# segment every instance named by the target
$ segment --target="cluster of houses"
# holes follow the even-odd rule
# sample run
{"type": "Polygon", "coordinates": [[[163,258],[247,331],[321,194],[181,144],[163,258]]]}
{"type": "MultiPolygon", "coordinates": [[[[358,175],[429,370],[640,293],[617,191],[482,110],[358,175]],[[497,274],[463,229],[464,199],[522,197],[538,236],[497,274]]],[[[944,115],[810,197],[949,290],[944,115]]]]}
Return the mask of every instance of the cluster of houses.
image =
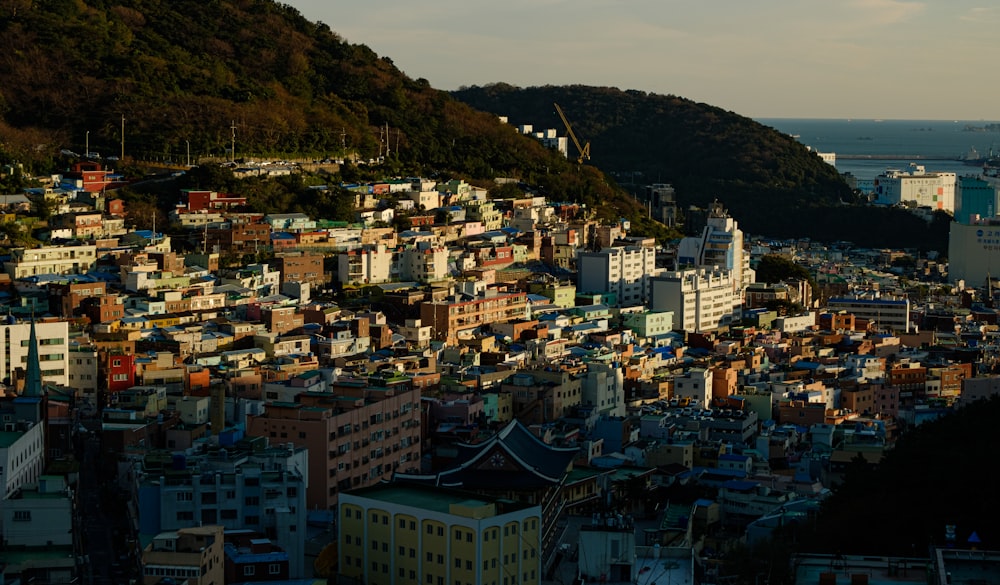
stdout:
{"type": "MultiPolygon", "coordinates": [[[[299,214],[248,214],[243,196],[186,190],[170,217],[199,243],[199,252],[182,254],[162,232],[125,230],[128,211],[120,200],[105,198],[111,174],[87,167],[77,190],[50,188],[26,195],[55,205],[43,246],[11,249],[0,285],[9,316],[0,329],[4,397],[0,403],[0,533],[9,556],[0,563],[3,579],[70,581],[88,573],[79,507],[81,453],[88,428],[99,438],[100,458],[130,520],[122,554],[148,585],[171,579],[201,584],[311,578],[317,569],[365,583],[541,583],[568,564],[574,579],[637,582],[654,574],[679,582],[717,578],[707,552],[768,538],[774,528],[811,512],[858,457],[875,467],[903,429],[1000,391],[993,369],[999,333],[992,290],[938,288],[914,302],[899,271],[888,269],[903,253],[745,239],[736,221],[719,205],[689,218],[688,236],[668,246],[629,234],[629,222],[601,223],[576,206],[533,197],[501,201],[466,183],[412,179],[343,186],[356,194],[357,224],[337,224],[299,214]],[[758,284],[754,268],[762,255],[781,255],[810,268],[818,288],[799,278],[758,284]],[[226,267],[225,256],[253,253],[261,262],[226,267]],[[567,518],[581,518],[585,525],[568,532],[567,518]]],[[[905,277],[939,281],[944,267],[922,258],[905,277]]],[[[657,215],[673,218],[670,186],[655,185],[657,215]]]]}

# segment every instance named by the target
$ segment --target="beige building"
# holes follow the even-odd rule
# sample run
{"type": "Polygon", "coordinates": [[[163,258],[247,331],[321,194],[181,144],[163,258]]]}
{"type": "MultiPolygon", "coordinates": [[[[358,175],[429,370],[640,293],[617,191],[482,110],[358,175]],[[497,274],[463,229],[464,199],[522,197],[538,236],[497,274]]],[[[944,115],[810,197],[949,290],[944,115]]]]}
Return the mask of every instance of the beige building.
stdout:
{"type": "Polygon", "coordinates": [[[144,550],[142,556],[143,585],[157,585],[167,578],[173,579],[177,583],[185,582],[189,585],[224,585],[224,528],[220,525],[209,525],[182,529],[158,534],[144,550]]]}
{"type": "Polygon", "coordinates": [[[5,270],[14,279],[19,279],[37,275],[54,274],[80,274],[88,272],[94,267],[96,260],[96,245],[76,245],[63,247],[51,246],[28,249],[22,248],[16,248],[11,251],[12,260],[5,262],[5,270]]]}

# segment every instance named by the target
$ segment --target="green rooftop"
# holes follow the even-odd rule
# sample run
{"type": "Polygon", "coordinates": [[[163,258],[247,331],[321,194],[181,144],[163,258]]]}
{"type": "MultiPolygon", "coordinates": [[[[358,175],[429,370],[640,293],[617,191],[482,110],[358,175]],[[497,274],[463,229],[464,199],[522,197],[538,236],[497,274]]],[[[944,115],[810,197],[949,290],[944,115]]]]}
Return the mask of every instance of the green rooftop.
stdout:
{"type": "Polygon", "coordinates": [[[0,431],[0,448],[7,448],[14,444],[24,433],[17,431],[0,431]]]}
{"type": "Polygon", "coordinates": [[[530,505],[511,502],[507,500],[483,498],[476,494],[456,490],[442,489],[442,488],[396,482],[376,485],[348,492],[353,495],[383,502],[447,514],[451,513],[451,506],[455,504],[471,508],[493,504],[499,504],[503,506],[503,511],[498,507],[497,513],[500,514],[529,507],[530,505]]]}

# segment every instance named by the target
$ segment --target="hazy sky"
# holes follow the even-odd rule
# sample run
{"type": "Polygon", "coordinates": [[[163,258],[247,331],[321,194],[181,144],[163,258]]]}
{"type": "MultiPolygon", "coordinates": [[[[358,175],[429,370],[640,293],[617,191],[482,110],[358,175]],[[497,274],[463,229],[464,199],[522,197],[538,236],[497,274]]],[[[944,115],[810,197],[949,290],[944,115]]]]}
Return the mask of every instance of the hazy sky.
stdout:
{"type": "Polygon", "coordinates": [[[354,0],[283,0],[311,20],[324,22],[351,43],[361,43],[388,57],[411,78],[427,78],[436,89],[451,90],[460,86],[504,82],[520,86],[579,84],[609,86],[682,96],[755,117],[886,118],[997,120],[1000,79],[989,65],[1000,46],[1000,6],[984,0],[614,0],[354,0]]]}

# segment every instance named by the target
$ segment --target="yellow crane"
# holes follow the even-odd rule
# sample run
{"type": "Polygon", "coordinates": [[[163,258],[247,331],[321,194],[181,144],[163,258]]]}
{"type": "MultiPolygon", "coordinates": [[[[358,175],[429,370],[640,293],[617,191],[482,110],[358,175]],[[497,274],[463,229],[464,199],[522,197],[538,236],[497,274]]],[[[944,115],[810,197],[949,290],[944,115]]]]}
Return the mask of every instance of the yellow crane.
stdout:
{"type": "Polygon", "coordinates": [[[582,146],[574,133],[570,123],[561,108],[557,103],[553,103],[558,114],[565,126],[568,134],[572,140],[579,154],[577,160],[578,164],[582,164],[584,160],[590,160],[590,143],[588,142],[582,146]]]}

